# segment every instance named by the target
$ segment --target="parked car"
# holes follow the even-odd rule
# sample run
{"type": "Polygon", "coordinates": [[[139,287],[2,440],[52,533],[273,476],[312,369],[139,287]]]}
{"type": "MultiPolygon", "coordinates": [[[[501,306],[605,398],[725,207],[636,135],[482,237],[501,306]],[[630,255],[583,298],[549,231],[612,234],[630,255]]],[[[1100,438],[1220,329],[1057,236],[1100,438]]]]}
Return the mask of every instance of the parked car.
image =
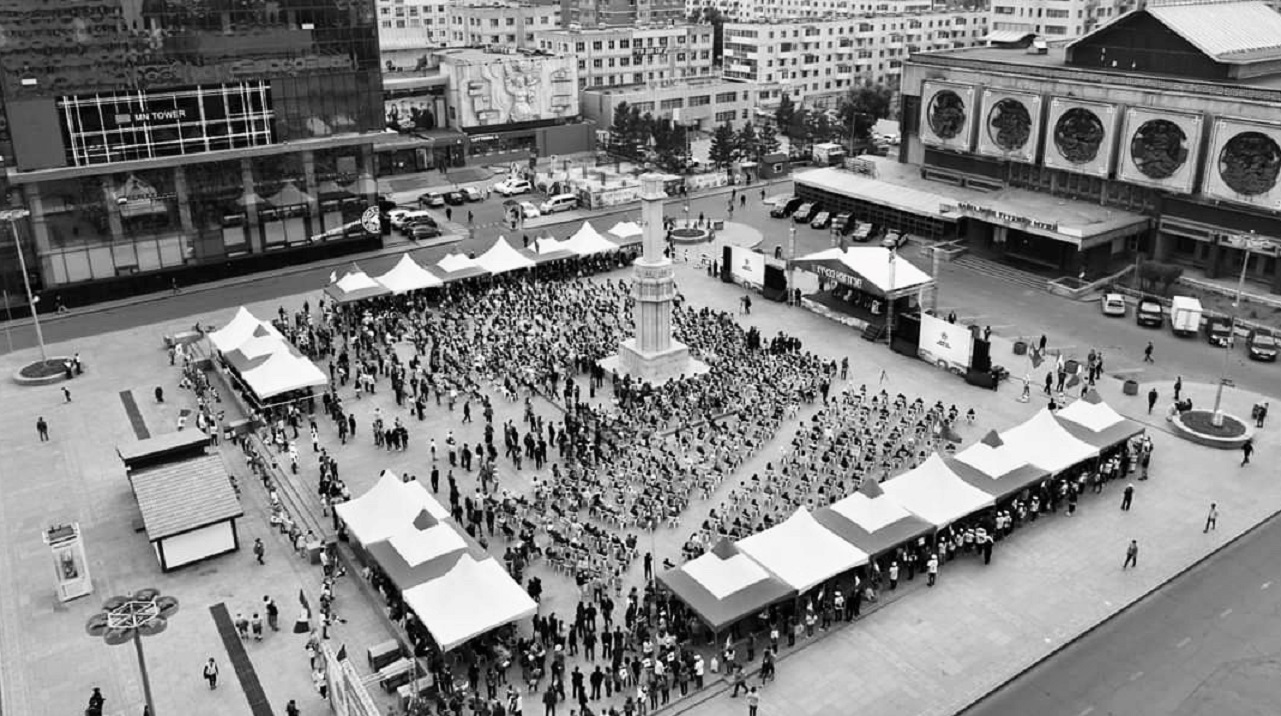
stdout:
{"type": "Polygon", "coordinates": [[[493,186],[493,190],[503,196],[508,197],[521,194],[530,193],[533,188],[529,181],[521,179],[509,179],[498,183],[493,186]]]}
{"type": "Polygon", "coordinates": [[[770,212],[770,216],[774,218],[785,218],[790,216],[795,213],[800,206],[805,203],[803,199],[794,196],[780,201],[770,212]]]}
{"type": "Polygon", "coordinates": [[[398,228],[407,235],[411,226],[418,224],[424,224],[434,227],[438,225],[435,219],[426,211],[419,210],[406,213],[403,217],[398,228]]]}
{"type": "Polygon", "coordinates": [[[406,216],[410,214],[411,210],[403,208],[395,208],[387,212],[388,219],[392,228],[399,229],[403,226],[406,216]]]}
{"type": "Polygon", "coordinates": [[[409,237],[414,240],[418,240],[434,238],[442,235],[442,232],[438,227],[429,225],[425,223],[419,223],[413,225],[408,233],[409,237]]]}
{"type": "Polygon", "coordinates": [[[1155,298],[1148,296],[1144,296],[1139,301],[1136,307],[1136,323],[1141,326],[1160,327],[1164,324],[1164,309],[1161,303],[1155,298]]]}
{"type": "Polygon", "coordinates": [[[1277,359],[1278,351],[1281,346],[1277,339],[1270,331],[1263,329],[1254,329],[1247,335],[1247,349],[1251,359],[1271,362],[1277,359]]]}
{"type": "Polygon", "coordinates": [[[846,234],[852,230],[854,221],[852,212],[842,212],[835,215],[832,220],[832,223],[841,234],[846,234]]]}
{"type": "Polygon", "coordinates": [[[572,194],[559,194],[549,198],[547,201],[543,202],[539,208],[542,214],[549,214],[574,209],[578,207],[578,199],[576,195],[572,194]]]}
{"type": "Polygon", "coordinates": [[[1100,302],[1102,314],[1108,316],[1117,316],[1124,317],[1127,312],[1125,301],[1123,295],[1116,293],[1109,293],[1103,295],[1100,302]]]}
{"type": "Polygon", "coordinates": [[[485,198],[483,192],[474,187],[463,187],[460,191],[465,199],[470,202],[480,202],[485,198]]]}
{"type": "Polygon", "coordinates": [[[522,213],[523,218],[527,219],[540,217],[541,215],[540,209],[531,202],[527,201],[523,201],[518,204],[522,213]]]}
{"type": "Polygon", "coordinates": [[[902,248],[908,241],[908,234],[895,231],[888,231],[880,244],[885,248],[896,249],[902,248]]]}
{"type": "Polygon", "coordinates": [[[819,211],[810,223],[811,228],[818,229],[825,229],[832,223],[831,214],[827,211],[819,211]]]}
{"type": "Polygon", "coordinates": [[[1232,333],[1232,323],[1229,318],[1222,316],[1212,316],[1207,318],[1205,326],[1207,342],[1215,346],[1226,347],[1234,342],[1234,337],[1232,333]]]}
{"type": "Polygon", "coordinates": [[[420,207],[428,208],[445,207],[445,198],[440,192],[429,192],[419,196],[418,203],[420,207]]]}
{"type": "Polygon", "coordinates": [[[444,199],[445,203],[454,206],[460,206],[464,204],[466,200],[462,192],[458,190],[447,192],[444,195],[444,199]]]}
{"type": "Polygon", "coordinates": [[[813,220],[816,214],[821,211],[820,205],[815,202],[805,202],[798,208],[792,216],[794,223],[807,223],[813,220]]]}
{"type": "Polygon", "coordinates": [[[854,241],[862,243],[869,241],[873,233],[873,224],[866,222],[851,221],[850,227],[850,238],[854,241]]]}

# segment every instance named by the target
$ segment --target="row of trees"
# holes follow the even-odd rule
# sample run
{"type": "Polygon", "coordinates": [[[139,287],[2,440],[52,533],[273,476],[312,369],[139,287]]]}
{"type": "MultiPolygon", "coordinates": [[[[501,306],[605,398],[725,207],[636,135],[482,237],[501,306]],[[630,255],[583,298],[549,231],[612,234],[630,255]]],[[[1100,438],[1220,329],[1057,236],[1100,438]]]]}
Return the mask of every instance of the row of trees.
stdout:
{"type": "Polygon", "coordinates": [[[651,161],[665,171],[679,173],[685,168],[689,160],[689,142],[688,131],[685,126],[673,123],[670,118],[656,118],[650,112],[642,113],[637,106],[621,101],[614,111],[613,122],[609,130],[609,143],[608,150],[610,154],[640,162],[651,161]]]}
{"type": "Polygon", "coordinates": [[[798,107],[788,94],[783,94],[774,114],[775,123],[779,133],[787,137],[794,151],[799,146],[807,151],[816,143],[852,139],[855,152],[864,149],[871,144],[871,134],[877,120],[891,116],[893,91],[881,85],[866,84],[850,90],[841,100],[835,114],[825,110],[798,107]]]}
{"type": "Polygon", "coordinates": [[[776,133],[768,129],[759,132],[750,121],[736,132],[727,124],[719,125],[713,134],[709,151],[709,160],[716,168],[725,168],[740,160],[760,162],[762,158],[779,150],[780,144],[776,133]]]}

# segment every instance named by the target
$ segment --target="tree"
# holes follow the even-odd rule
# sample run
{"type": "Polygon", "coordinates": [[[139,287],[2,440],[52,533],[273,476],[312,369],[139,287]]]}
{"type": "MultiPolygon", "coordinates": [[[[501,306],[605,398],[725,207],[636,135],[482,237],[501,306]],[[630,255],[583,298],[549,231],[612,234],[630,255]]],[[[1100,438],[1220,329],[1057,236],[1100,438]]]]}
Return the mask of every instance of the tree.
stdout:
{"type": "Polygon", "coordinates": [[[650,130],[655,162],[666,171],[678,171],[685,165],[688,152],[687,131],[685,127],[675,123],[669,118],[654,119],[650,130]]]}
{"type": "Polygon", "coordinates": [[[750,122],[743,125],[735,137],[735,146],[740,157],[754,161],[759,161],[759,137],[753,125],[750,122]]]}
{"type": "Polygon", "coordinates": [[[771,128],[767,127],[758,132],[757,141],[758,161],[766,156],[778,152],[780,148],[780,143],[776,132],[771,128]]]}
{"type": "Polygon", "coordinates": [[[812,144],[810,132],[811,122],[810,117],[811,111],[801,106],[792,112],[790,124],[782,128],[783,135],[789,138],[790,152],[793,156],[800,154],[807,154],[809,149],[808,145],[812,144]]]}
{"type": "Polygon", "coordinates": [[[838,112],[843,131],[849,136],[852,145],[851,152],[856,145],[867,146],[871,140],[871,133],[877,120],[891,116],[893,91],[882,85],[873,85],[869,83],[862,86],[853,88],[842,98],[838,112]]]}
{"type": "Polygon", "coordinates": [[[789,93],[782,92],[779,104],[775,110],[774,116],[776,131],[791,139],[793,137],[789,133],[794,127],[795,117],[797,109],[789,93]]]}
{"type": "Polygon", "coordinates": [[[611,126],[609,132],[609,153],[630,158],[636,158],[640,156],[641,148],[647,138],[640,121],[640,114],[638,108],[625,102],[620,102],[615,109],[611,126]]]}
{"type": "Polygon", "coordinates": [[[721,124],[714,131],[709,152],[709,159],[713,165],[719,168],[727,168],[734,162],[737,157],[736,136],[729,124],[721,124]]]}

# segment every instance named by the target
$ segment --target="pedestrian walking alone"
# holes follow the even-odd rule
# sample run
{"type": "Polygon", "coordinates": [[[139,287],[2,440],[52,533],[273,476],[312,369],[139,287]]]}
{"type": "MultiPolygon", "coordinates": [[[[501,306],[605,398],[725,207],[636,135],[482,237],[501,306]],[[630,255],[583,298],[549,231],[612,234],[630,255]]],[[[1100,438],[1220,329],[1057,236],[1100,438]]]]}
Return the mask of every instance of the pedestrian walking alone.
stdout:
{"type": "Polygon", "coordinates": [[[72,402],[72,398],[69,389],[64,386],[61,389],[64,396],[64,402],[68,403],[72,402]]]}
{"type": "Polygon", "coordinates": [[[1206,533],[1217,528],[1217,522],[1218,512],[1216,503],[1212,503],[1207,514],[1205,525],[1202,533],[1206,533]]]}
{"type": "Polygon", "coordinates": [[[1145,363],[1154,363],[1153,354],[1154,348],[1153,344],[1150,340],[1146,346],[1144,350],[1144,359],[1143,359],[1145,363]]]}
{"type": "Polygon", "coordinates": [[[205,665],[203,669],[203,675],[209,685],[210,690],[216,689],[218,673],[218,667],[213,657],[210,657],[205,665]]]}
{"type": "Polygon", "coordinates": [[[748,716],[757,716],[759,706],[760,696],[758,692],[757,687],[753,686],[747,694],[748,716]]]}
{"type": "Polygon", "coordinates": [[[1253,442],[1253,438],[1248,438],[1242,446],[1243,459],[1241,463],[1242,467],[1248,464],[1254,451],[1253,442]]]}
{"type": "Polygon", "coordinates": [[[36,425],[39,438],[41,442],[45,442],[49,440],[49,434],[48,425],[43,416],[39,416],[36,425]]]}
{"type": "Polygon", "coordinates": [[[1135,489],[1133,484],[1129,483],[1124,489],[1123,494],[1123,498],[1121,504],[1121,511],[1129,511],[1131,507],[1135,489]]]}
{"type": "Polygon", "coordinates": [[[1174,385],[1174,399],[1176,402],[1180,400],[1181,393],[1183,386],[1182,380],[1181,376],[1177,376],[1174,385]]]}
{"type": "Polygon", "coordinates": [[[1137,568],[1137,563],[1138,549],[1137,540],[1132,539],[1127,548],[1125,561],[1123,565],[1123,570],[1132,567],[1137,568]]]}
{"type": "Polygon", "coordinates": [[[1154,407],[1158,399],[1159,395],[1157,390],[1154,386],[1149,392],[1148,397],[1148,414],[1151,414],[1154,407]]]}
{"type": "Polygon", "coordinates": [[[86,710],[86,716],[102,716],[105,697],[101,694],[100,687],[93,687],[92,693],[89,699],[88,706],[86,710]]]}
{"type": "Polygon", "coordinates": [[[927,568],[927,586],[932,587],[935,585],[937,577],[939,564],[939,560],[936,554],[931,554],[926,566],[927,568]]]}
{"type": "Polygon", "coordinates": [[[1264,426],[1268,410],[1269,402],[1265,402],[1260,405],[1258,405],[1255,413],[1256,421],[1256,428],[1263,428],[1264,426]]]}
{"type": "Polygon", "coordinates": [[[261,538],[255,538],[255,541],[252,550],[256,560],[259,565],[264,565],[265,546],[263,544],[261,538]]]}
{"type": "Polygon", "coordinates": [[[263,598],[264,604],[264,609],[266,613],[268,626],[274,631],[279,631],[278,621],[279,615],[279,611],[278,607],[274,601],[270,596],[265,595],[263,598]]]}

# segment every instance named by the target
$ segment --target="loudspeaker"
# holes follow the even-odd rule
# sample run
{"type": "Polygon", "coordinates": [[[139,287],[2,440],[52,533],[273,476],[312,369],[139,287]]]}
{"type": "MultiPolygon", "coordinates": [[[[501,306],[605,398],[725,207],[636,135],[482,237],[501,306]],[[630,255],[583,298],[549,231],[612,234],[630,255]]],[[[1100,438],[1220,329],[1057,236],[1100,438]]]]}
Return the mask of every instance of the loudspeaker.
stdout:
{"type": "Polygon", "coordinates": [[[980,339],[973,340],[973,348],[970,369],[976,372],[986,372],[991,369],[990,342],[980,339]]]}
{"type": "Polygon", "coordinates": [[[783,268],[770,264],[765,264],[764,285],[762,289],[762,294],[766,299],[776,301],[786,301],[788,290],[786,274],[783,268]]]}
{"type": "Polygon", "coordinates": [[[726,283],[733,283],[732,262],[732,246],[723,246],[723,254],[720,265],[721,271],[721,280],[726,283]]]}

